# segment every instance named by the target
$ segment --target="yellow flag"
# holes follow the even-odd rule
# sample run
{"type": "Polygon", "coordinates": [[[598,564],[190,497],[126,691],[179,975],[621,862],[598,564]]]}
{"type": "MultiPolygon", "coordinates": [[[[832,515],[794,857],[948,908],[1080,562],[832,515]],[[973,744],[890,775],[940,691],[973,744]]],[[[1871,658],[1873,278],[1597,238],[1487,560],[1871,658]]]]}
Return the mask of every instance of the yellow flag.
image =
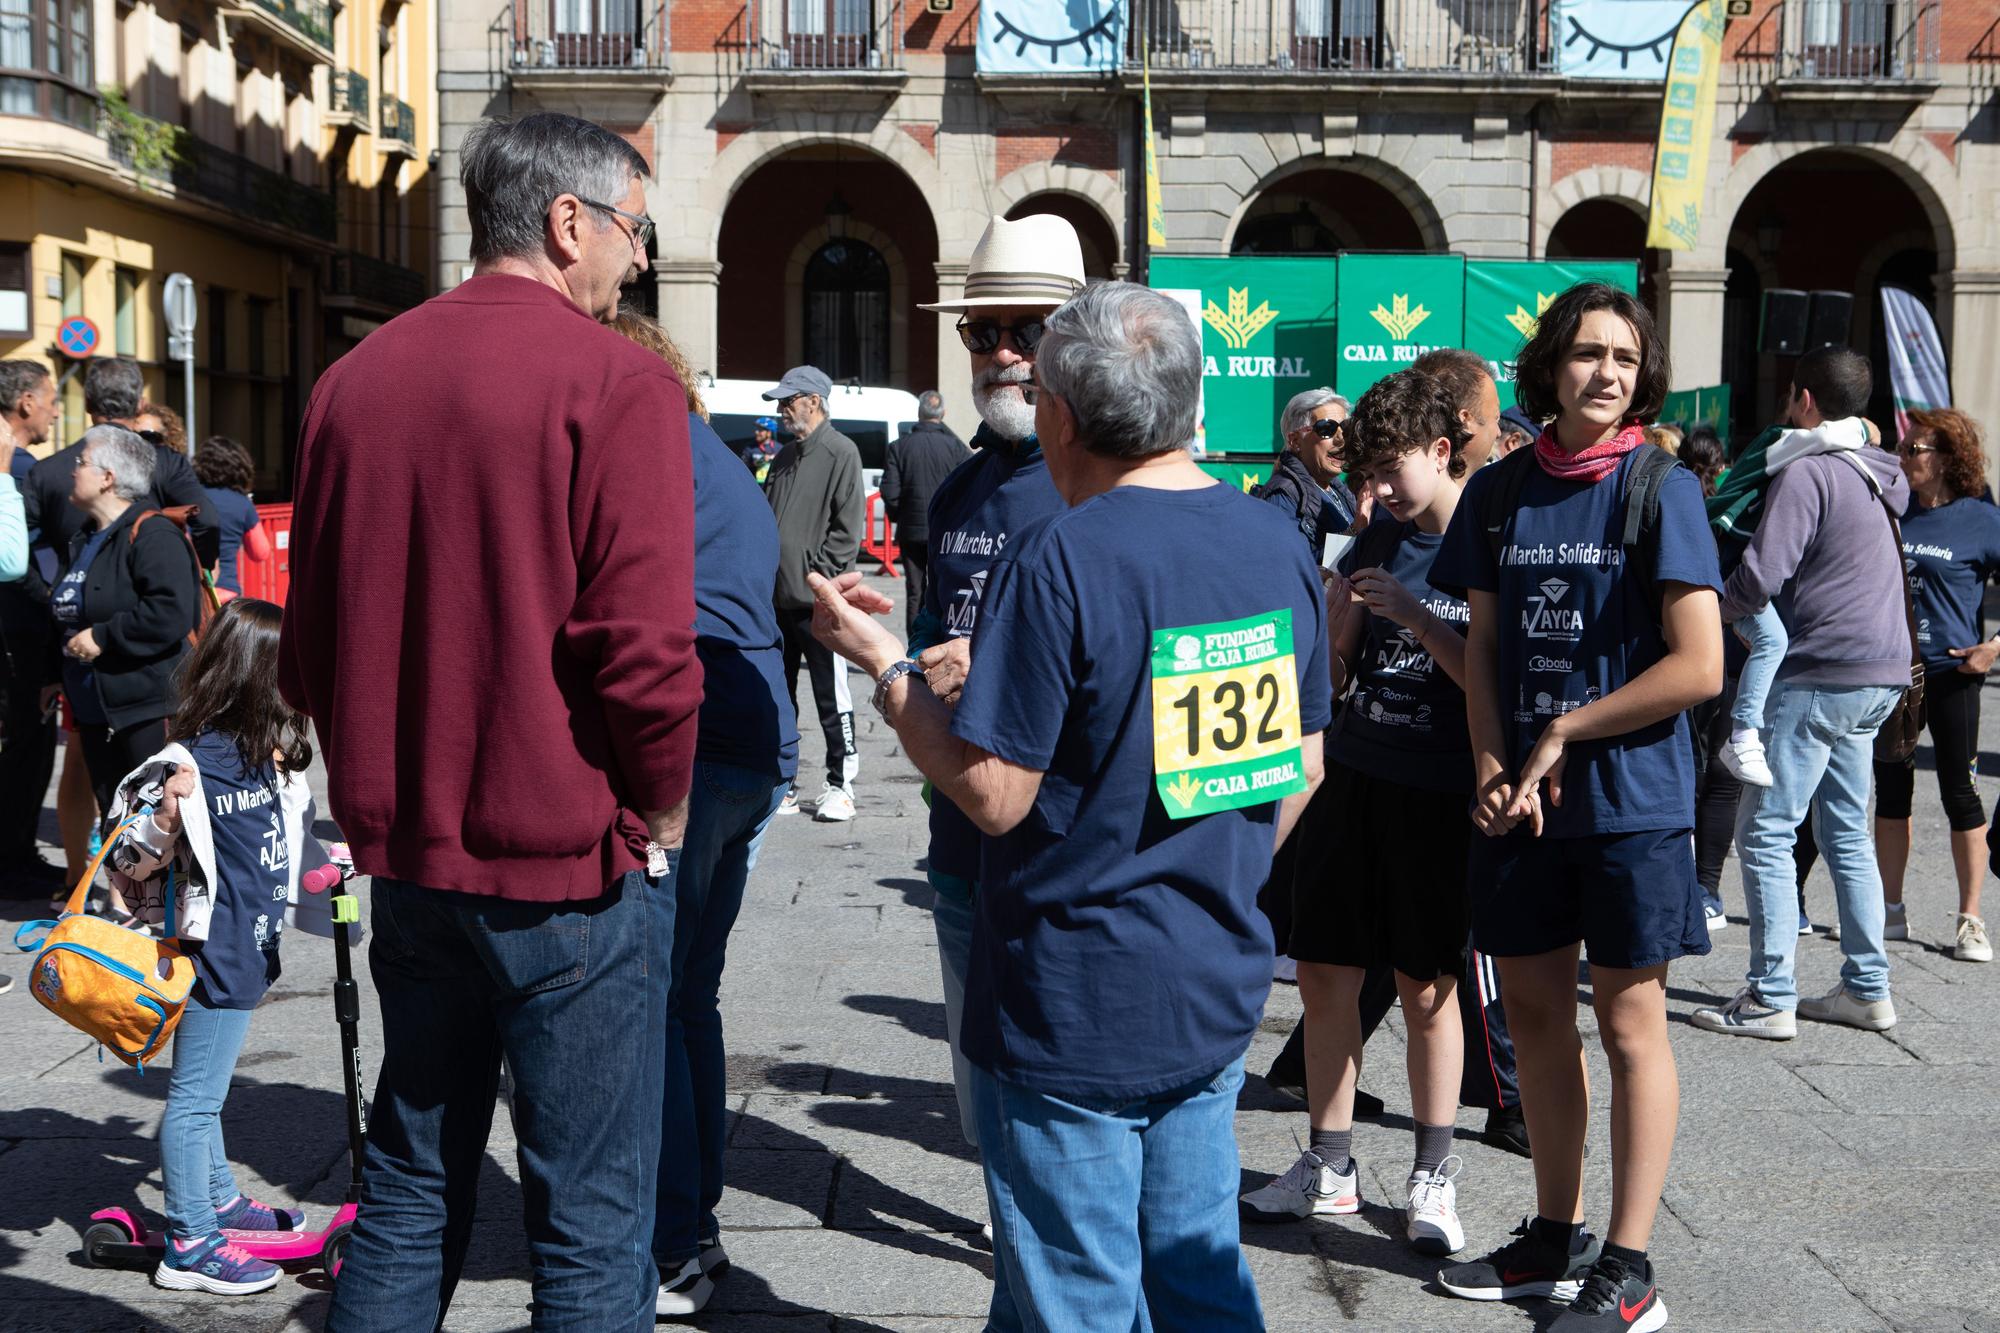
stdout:
{"type": "Polygon", "coordinates": [[[1147,223],[1147,240],[1149,248],[1164,247],[1167,243],[1157,167],[1150,93],[1150,51],[1143,67],[1143,100],[1144,162],[1145,177],[1144,182],[1147,223]]]}
{"type": "Polygon", "coordinates": [[[1700,229],[1700,210],[1706,182],[1726,12],[1726,0],[1695,0],[1676,32],[1665,85],[1652,186],[1647,246],[1691,251],[1696,248],[1700,229]]]}

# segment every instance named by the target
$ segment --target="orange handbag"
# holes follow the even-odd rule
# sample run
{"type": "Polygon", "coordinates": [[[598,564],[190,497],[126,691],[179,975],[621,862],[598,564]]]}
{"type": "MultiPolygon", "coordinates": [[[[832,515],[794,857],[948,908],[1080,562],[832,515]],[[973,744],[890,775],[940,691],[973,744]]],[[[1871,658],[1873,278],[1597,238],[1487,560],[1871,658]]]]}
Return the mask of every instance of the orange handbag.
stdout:
{"type": "Polygon", "coordinates": [[[29,987],[43,1007],[95,1039],[124,1062],[141,1070],[165,1046],[181,1018],[195,978],[192,964],[174,944],[84,913],[88,891],[106,854],[136,819],[150,812],[141,812],[107,837],[57,920],[26,922],[15,934],[17,948],[37,954],[30,969],[29,987]],[[34,940],[27,938],[40,930],[46,932],[34,940]]]}

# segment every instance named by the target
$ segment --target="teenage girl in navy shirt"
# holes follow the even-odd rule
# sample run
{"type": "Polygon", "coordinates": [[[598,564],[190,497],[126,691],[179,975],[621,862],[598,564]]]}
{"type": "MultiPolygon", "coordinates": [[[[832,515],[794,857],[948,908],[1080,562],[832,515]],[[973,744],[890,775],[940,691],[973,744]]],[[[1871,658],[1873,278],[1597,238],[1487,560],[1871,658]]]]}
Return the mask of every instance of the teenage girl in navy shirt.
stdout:
{"type": "Polygon", "coordinates": [[[1599,283],[1568,290],[1545,313],[1517,359],[1516,398],[1533,419],[1545,422],[1513,508],[1490,533],[1488,489],[1504,481],[1500,467],[1474,476],[1432,569],[1433,586],[1464,589],[1470,606],[1465,684],[1475,781],[1469,878],[1475,946],[1497,962],[1518,1057],[1522,1102],[1533,1143],[1538,1212],[1514,1241],[1480,1261],[1443,1270],[1439,1281],[1451,1294],[1490,1301],[1531,1294],[1572,1298],[1549,1327],[1552,1333],[1649,1332],[1667,1323],[1646,1252],[1674,1138],[1680,1092],[1665,1019],[1668,962],[1710,948],[1692,854],[1694,762],[1685,711],[1721,689],[1718,565],[1696,477],[1677,467],[1663,479],[1656,537],[1624,549],[1625,498],[1647,422],[1661,407],[1670,372],[1649,312],[1631,295],[1599,283]],[[1602,1249],[1582,1228],[1581,1173],[1589,1099],[1575,1010],[1578,953],[1588,956],[1594,1007],[1612,1074],[1612,1210],[1602,1249]],[[1645,573],[1625,567],[1628,555],[1652,561],[1645,573]]]}

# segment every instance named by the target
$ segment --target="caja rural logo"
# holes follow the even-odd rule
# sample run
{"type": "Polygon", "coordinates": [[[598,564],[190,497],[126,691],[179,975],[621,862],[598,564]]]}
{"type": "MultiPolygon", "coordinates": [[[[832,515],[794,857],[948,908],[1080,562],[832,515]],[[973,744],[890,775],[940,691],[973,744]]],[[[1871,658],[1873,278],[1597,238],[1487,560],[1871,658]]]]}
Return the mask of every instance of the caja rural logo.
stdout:
{"type": "MultiPolygon", "coordinates": [[[[1227,288],[1227,311],[1208,299],[1202,314],[1203,322],[1218,332],[1230,349],[1241,352],[1282,313],[1265,299],[1252,308],[1249,301],[1249,288],[1227,288]]],[[[1233,355],[1220,359],[1211,355],[1204,358],[1204,376],[1271,378],[1309,378],[1313,373],[1304,356],[1233,355]]]]}

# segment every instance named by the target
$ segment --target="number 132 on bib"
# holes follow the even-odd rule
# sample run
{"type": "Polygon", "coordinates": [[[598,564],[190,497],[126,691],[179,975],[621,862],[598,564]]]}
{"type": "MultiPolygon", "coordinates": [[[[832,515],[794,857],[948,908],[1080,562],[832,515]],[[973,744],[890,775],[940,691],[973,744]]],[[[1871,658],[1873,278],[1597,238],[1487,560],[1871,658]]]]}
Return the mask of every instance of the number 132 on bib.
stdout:
{"type": "Polygon", "coordinates": [[[1168,816],[1181,819],[1271,802],[1307,789],[1301,749],[1302,734],[1291,609],[1285,608],[1244,619],[1153,631],[1151,659],[1155,785],[1168,816]]]}

